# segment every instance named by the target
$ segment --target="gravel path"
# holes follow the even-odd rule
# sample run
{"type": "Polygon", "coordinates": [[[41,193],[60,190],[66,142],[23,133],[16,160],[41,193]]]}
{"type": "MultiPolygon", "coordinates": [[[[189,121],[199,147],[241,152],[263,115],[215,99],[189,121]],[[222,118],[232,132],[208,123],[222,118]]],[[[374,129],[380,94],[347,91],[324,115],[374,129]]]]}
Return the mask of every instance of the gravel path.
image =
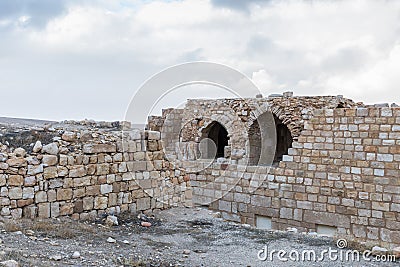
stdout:
{"type": "Polygon", "coordinates": [[[0,223],[1,234],[0,251],[0,261],[14,259],[24,266],[399,266],[399,262],[391,263],[385,263],[373,262],[374,258],[370,256],[369,261],[330,261],[327,256],[324,261],[319,262],[309,261],[305,262],[279,261],[276,254],[273,261],[262,261],[257,258],[257,253],[267,245],[270,251],[283,249],[288,253],[292,250],[296,250],[300,253],[305,250],[315,250],[318,257],[323,249],[337,249],[335,243],[331,238],[312,236],[301,234],[260,230],[224,221],[217,217],[215,213],[205,209],[175,208],[155,213],[155,219],[148,219],[154,224],[148,228],[140,226],[140,220],[134,215],[124,215],[119,218],[120,225],[109,227],[104,225],[101,220],[89,223],[73,221],[67,218],[39,221],[32,221],[22,220],[16,224],[10,221],[4,221],[0,223]]]}

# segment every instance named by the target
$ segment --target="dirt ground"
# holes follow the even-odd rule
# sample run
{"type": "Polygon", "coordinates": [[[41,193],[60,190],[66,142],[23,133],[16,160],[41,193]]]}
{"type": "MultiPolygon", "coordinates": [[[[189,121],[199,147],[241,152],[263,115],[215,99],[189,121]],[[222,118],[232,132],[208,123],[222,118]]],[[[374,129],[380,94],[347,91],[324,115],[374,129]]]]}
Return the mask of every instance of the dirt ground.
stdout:
{"type": "Polygon", "coordinates": [[[268,246],[268,251],[277,250],[293,251],[315,250],[318,256],[323,249],[337,249],[336,243],[332,238],[296,233],[261,230],[224,221],[218,218],[218,214],[203,208],[175,208],[154,213],[154,217],[140,218],[136,215],[126,214],[119,216],[119,226],[104,226],[104,220],[100,219],[93,222],[77,222],[67,218],[46,220],[22,220],[17,222],[5,221],[0,222],[0,261],[13,259],[23,266],[399,266],[399,261],[388,263],[376,262],[372,256],[368,260],[350,261],[331,260],[327,257],[322,261],[293,261],[286,256],[287,261],[280,261],[275,254],[273,261],[269,259],[262,261],[257,256],[261,250],[268,246]],[[151,227],[141,227],[141,220],[146,220],[152,223],[151,227]]]}

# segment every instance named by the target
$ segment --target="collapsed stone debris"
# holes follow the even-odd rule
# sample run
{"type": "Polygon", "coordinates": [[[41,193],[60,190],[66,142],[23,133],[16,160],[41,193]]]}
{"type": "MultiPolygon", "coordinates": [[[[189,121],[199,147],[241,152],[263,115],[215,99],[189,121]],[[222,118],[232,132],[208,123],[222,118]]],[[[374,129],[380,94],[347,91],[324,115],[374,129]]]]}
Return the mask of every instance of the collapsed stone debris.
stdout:
{"type": "Polygon", "coordinates": [[[103,128],[92,128],[74,129],[67,131],[62,127],[33,130],[43,135],[52,136],[47,144],[38,140],[34,143],[25,145],[25,148],[13,148],[12,142],[19,144],[20,140],[15,140],[31,129],[18,129],[14,139],[8,138],[9,145],[1,145],[0,154],[1,215],[17,219],[23,217],[33,218],[37,217],[44,218],[69,215],[76,219],[83,219],[94,218],[104,213],[111,214],[127,211],[133,212],[164,208],[176,205],[190,205],[190,193],[186,189],[188,185],[188,181],[163,159],[159,133],[149,131],[131,130],[122,138],[123,133],[119,127],[103,128]],[[148,143],[150,148],[145,150],[148,143]]]}

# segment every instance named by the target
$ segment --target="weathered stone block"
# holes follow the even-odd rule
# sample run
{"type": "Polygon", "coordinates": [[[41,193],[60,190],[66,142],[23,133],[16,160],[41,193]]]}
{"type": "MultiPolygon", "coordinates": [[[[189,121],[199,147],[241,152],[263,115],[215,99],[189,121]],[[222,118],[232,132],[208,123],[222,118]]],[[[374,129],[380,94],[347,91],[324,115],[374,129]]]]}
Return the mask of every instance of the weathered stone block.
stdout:
{"type": "Polygon", "coordinates": [[[377,154],[377,159],[378,161],[389,162],[393,162],[394,156],[391,154],[377,154]]]}
{"type": "Polygon", "coordinates": [[[100,185],[100,190],[101,194],[107,194],[113,191],[113,188],[111,184],[104,184],[100,185]]]}
{"type": "Polygon", "coordinates": [[[12,199],[22,199],[22,188],[18,187],[13,187],[9,189],[8,194],[9,198],[12,199]]]}
{"type": "Polygon", "coordinates": [[[21,175],[10,175],[8,179],[8,184],[11,186],[22,186],[24,182],[23,176],[21,175]]]}
{"type": "Polygon", "coordinates": [[[73,194],[72,189],[57,189],[57,200],[59,201],[64,200],[68,200],[72,199],[73,194]]]}
{"type": "Polygon", "coordinates": [[[320,212],[309,210],[304,210],[304,222],[309,223],[321,224],[325,225],[342,227],[347,228],[351,227],[350,226],[350,220],[349,216],[344,215],[335,213],[320,212]]]}
{"type": "Polygon", "coordinates": [[[32,198],[28,199],[23,199],[17,200],[17,207],[23,207],[33,204],[34,202],[32,198]]]}
{"type": "Polygon", "coordinates": [[[52,167],[48,167],[44,168],[43,177],[46,179],[50,179],[58,177],[57,167],[53,166],[52,167]]]}
{"type": "Polygon", "coordinates": [[[151,208],[151,205],[150,198],[139,198],[141,199],[137,199],[136,203],[137,205],[137,209],[138,211],[147,210],[151,208]]]}
{"type": "Polygon", "coordinates": [[[80,198],[86,196],[86,191],[84,187],[80,188],[78,188],[73,190],[73,196],[74,200],[76,198],[80,198]]]}
{"type": "Polygon", "coordinates": [[[141,161],[145,159],[145,152],[141,152],[143,151],[139,152],[135,152],[134,155],[134,160],[137,161],[141,161]]]}
{"type": "Polygon", "coordinates": [[[108,198],[106,197],[95,197],[94,204],[94,209],[106,209],[107,207],[108,202],[108,198]]]}
{"type": "Polygon", "coordinates": [[[23,188],[23,199],[33,199],[35,194],[34,193],[34,188],[32,187],[27,187],[23,188]]]}
{"type": "Polygon", "coordinates": [[[148,151],[155,151],[159,150],[159,148],[158,141],[154,140],[149,140],[147,144],[148,151]]]}
{"type": "Polygon", "coordinates": [[[14,220],[22,218],[22,210],[21,208],[17,208],[12,210],[11,211],[11,215],[14,220]]]}
{"type": "Polygon", "coordinates": [[[30,175],[35,175],[41,173],[43,173],[43,165],[41,164],[39,165],[28,165],[28,169],[27,174],[30,175]]]}
{"type": "Polygon", "coordinates": [[[91,176],[85,176],[83,177],[75,178],[73,179],[73,183],[74,187],[76,187],[89,186],[91,183],[91,176]]]}
{"type": "Polygon", "coordinates": [[[133,162],[128,162],[127,166],[129,171],[134,171],[132,172],[141,171],[145,171],[147,169],[147,165],[145,161],[135,161],[133,162]]]}
{"type": "Polygon", "coordinates": [[[116,145],[114,144],[85,144],[83,147],[83,153],[88,154],[109,153],[116,152],[116,145]]]}
{"type": "Polygon", "coordinates": [[[69,171],[69,177],[75,178],[76,177],[82,177],[86,175],[87,174],[86,169],[83,165],[79,165],[72,167],[69,171]]]}
{"type": "Polygon", "coordinates": [[[11,167],[22,167],[27,166],[27,160],[23,158],[11,158],[13,159],[9,159],[5,162],[11,167]]]}
{"type": "Polygon", "coordinates": [[[50,204],[50,213],[51,217],[55,218],[59,216],[60,214],[60,207],[58,202],[54,202],[50,204]]]}
{"type": "Polygon", "coordinates": [[[118,195],[119,194],[114,193],[110,193],[108,197],[109,197],[108,207],[112,207],[117,205],[118,195]]]}
{"type": "Polygon", "coordinates": [[[72,142],[76,140],[77,138],[77,137],[76,133],[72,132],[67,132],[63,133],[62,137],[61,135],[62,140],[69,142],[72,142]]]}
{"type": "Polygon", "coordinates": [[[2,216],[6,216],[10,215],[11,211],[10,213],[10,208],[8,207],[2,207],[1,210],[0,215],[2,216]]]}
{"type": "Polygon", "coordinates": [[[6,175],[2,174],[0,174],[0,186],[2,186],[6,185],[7,177],[6,175]]]}
{"type": "Polygon", "coordinates": [[[74,204],[75,203],[64,203],[60,205],[60,215],[69,215],[73,214],[74,204]]]}
{"type": "Polygon", "coordinates": [[[50,203],[42,203],[38,204],[38,217],[41,218],[50,218],[51,213],[50,212],[50,203]]]}
{"type": "Polygon", "coordinates": [[[57,199],[57,195],[56,190],[52,189],[47,191],[47,196],[48,200],[47,201],[51,202],[55,202],[57,199]]]}
{"type": "Polygon", "coordinates": [[[86,193],[88,196],[92,196],[99,195],[100,193],[100,185],[92,185],[94,186],[90,186],[86,187],[86,193]]]}
{"type": "Polygon", "coordinates": [[[37,207],[35,206],[27,206],[29,207],[24,207],[23,210],[23,216],[24,218],[33,219],[36,217],[37,207]]]}
{"type": "Polygon", "coordinates": [[[8,169],[9,165],[7,163],[1,162],[0,163],[0,170],[4,170],[8,169]]]}
{"type": "Polygon", "coordinates": [[[157,131],[147,131],[147,133],[146,133],[149,140],[160,140],[161,136],[161,133],[157,131]]]}
{"type": "Polygon", "coordinates": [[[42,162],[44,164],[48,166],[53,166],[57,164],[58,162],[58,157],[55,155],[43,155],[42,162]]]}
{"type": "Polygon", "coordinates": [[[59,149],[57,143],[51,143],[42,147],[42,151],[40,151],[44,154],[57,155],[59,151],[59,149]]]}
{"type": "Polygon", "coordinates": [[[94,206],[94,198],[92,197],[87,197],[83,198],[83,209],[86,210],[92,210],[94,206]]]}
{"type": "Polygon", "coordinates": [[[232,211],[232,203],[227,201],[221,200],[218,201],[219,205],[218,203],[219,210],[230,212],[232,211]]]}
{"type": "Polygon", "coordinates": [[[110,173],[110,164],[106,163],[102,163],[104,164],[97,164],[97,170],[96,175],[106,175],[110,173]]]}
{"type": "Polygon", "coordinates": [[[83,206],[83,201],[84,200],[80,199],[76,201],[75,200],[74,213],[82,213],[84,211],[83,206]]]}
{"type": "Polygon", "coordinates": [[[36,191],[35,198],[35,202],[38,203],[42,203],[47,201],[47,193],[43,191],[38,191],[37,193],[36,191]]]}
{"type": "Polygon", "coordinates": [[[64,177],[68,176],[68,172],[69,173],[67,168],[63,166],[57,166],[58,177],[64,177]]]}

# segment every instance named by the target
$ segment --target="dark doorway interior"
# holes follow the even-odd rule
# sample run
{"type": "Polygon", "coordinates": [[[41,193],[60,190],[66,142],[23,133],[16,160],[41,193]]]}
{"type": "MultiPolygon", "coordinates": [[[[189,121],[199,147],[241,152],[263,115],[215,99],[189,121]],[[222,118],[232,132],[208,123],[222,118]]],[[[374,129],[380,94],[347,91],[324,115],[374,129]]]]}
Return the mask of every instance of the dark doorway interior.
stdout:
{"type": "Polygon", "coordinates": [[[228,133],[224,127],[219,123],[217,122],[213,122],[209,127],[208,135],[207,137],[211,139],[215,144],[217,149],[215,157],[216,158],[224,157],[224,152],[225,146],[228,146],[228,139],[229,141],[228,133]]]}
{"type": "Polygon", "coordinates": [[[290,131],[285,124],[283,124],[275,115],[276,135],[277,140],[276,145],[276,149],[274,163],[277,163],[281,161],[283,156],[287,154],[288,153],[288,149],[292,147],[292,141],[293,143],[292,137],[290,131]]]}

